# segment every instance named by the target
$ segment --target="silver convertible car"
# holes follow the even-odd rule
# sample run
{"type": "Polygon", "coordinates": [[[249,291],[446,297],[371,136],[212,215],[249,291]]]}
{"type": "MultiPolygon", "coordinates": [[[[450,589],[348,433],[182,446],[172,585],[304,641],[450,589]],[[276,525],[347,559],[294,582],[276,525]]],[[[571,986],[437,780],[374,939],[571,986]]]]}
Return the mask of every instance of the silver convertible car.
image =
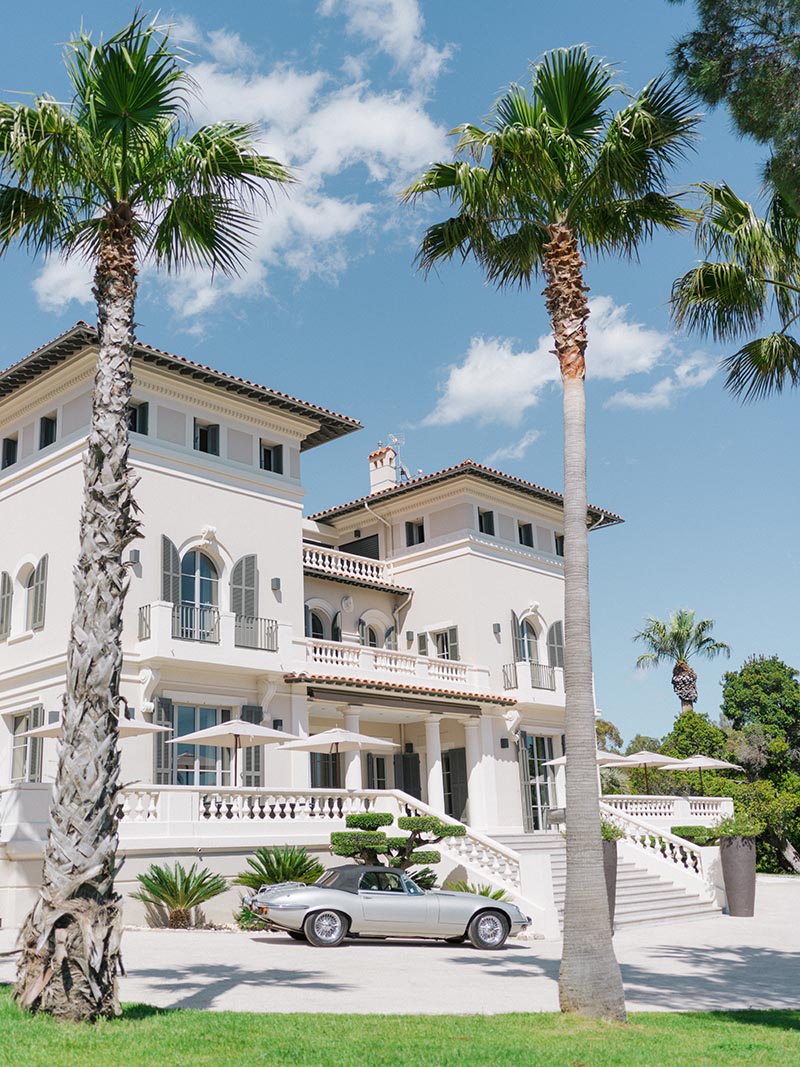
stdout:
{"type": "Polygon", "coordinates": [[[274,928],[319,947],[339,945],[346,936],[428,938],[457,943],[469,940],[474,947],[482,949],[500,949],[510,934],[517,934],[531,923],[516,905],[469,893],[423,890],[404,872],[378,866],[347,865],[330,870],[314,884],[288,883],[262,886],[255,894],[245,897],[244,903],[274,928]]]}

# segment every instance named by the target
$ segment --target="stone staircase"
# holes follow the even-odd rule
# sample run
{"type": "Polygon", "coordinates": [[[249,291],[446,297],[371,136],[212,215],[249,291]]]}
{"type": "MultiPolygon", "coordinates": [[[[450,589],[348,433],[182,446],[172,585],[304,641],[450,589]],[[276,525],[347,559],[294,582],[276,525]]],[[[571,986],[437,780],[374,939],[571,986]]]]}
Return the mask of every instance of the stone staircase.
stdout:
{"type": "MultiPolygon", "coordinates": [[[[620,857],[618,865],[615,928],[637,924],[676,922],[719,914],[720,910],[712,901],[707,900],[627,859],[620,857]]],[[[544,852],[550,855],[554,896],[560,923],[563,917],[566,876],[566,854],[565,841],[559,832],[536,832],[516,835],[499,835],[494,839],[518,853],[544,852]]]]}

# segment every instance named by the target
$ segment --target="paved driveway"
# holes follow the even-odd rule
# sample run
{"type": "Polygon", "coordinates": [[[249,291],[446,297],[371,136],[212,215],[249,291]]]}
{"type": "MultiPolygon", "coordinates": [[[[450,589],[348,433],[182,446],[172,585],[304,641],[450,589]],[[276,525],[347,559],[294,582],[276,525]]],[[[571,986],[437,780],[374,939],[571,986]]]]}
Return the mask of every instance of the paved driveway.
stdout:
{"type": "MultiPolygon", "coordinates": [[[[490,1013],[557,1010],[558,942],[513,941],[501,952],[480,952],[468,947],[435,943],[351,941],[335,949],[316,949],[280,935],[216,931],[127,931],[123,942],[127,975],[122,981],[122,999],[169,1007],[276,1012],[443,1013],[490,1013]]],[[[759,879],[756,917],[748,920],[725,917],[620,931],[614,938],[631,1010],[681,1010],[800,1007],[800,879],[759,879]]],[[[13,960],[0,957],[0,982],[13,980],[13,960]]],[[[10,935],[5,932],[0,949],[10,947],[10,935]]]]}

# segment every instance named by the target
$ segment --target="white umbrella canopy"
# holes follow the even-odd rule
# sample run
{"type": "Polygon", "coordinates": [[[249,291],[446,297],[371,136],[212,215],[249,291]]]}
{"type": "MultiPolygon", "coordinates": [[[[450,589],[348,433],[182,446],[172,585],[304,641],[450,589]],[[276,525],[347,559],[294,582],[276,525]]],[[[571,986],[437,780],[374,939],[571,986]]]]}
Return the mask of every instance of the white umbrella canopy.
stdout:
{"type": "MultiPolygon", "coordinates": [[[[596,755],[598,766],[605,766],[613,763],[621,758],[619,753],[614,753],[598,750],[596,755]]],[[[545,766],[558,767],[566,766],[567,758],[566,754],[549,761],[546,761],[545,766]]]]}
{"type": "Polygon", "coordinates": [[[645,749],[627,756],[620,757],[616,760],[604,765],[609,768],[620,767],[618,768],[633,767],[643,768],[645,773],[645,788],[649,794],[648,768],[680,769],[681,760],[645,749]]]}
{"type": "MultiPolygon", "coordinates": [[[[136,719],[118,718],[118,737],[122,739],[148,734],[171,732],[170,727],[136,719]]],[[[58,721],[27,731],[18,736],[37,738],[63,738],[63,725],[62,720],[58,721]]]]}
{"type": "Polygon", "coordinates": [[[674,767],[675,770],[689,771],[694,770],[699,771],[701,796],[704,794],[703,770],[722,770],[727,769],[744,770],[744,768],[731,762],[702,755],[697,754],[680,761],[680,767],[674,767]]]}
{"type": "Polygon", "coordinates": [[[336,727],[308,737],[287,742],[278,746],[282,750],[293,750],[329,753],[334,754],[339,752],[356,751],[389,752],[401,747],[394,742],[364,734],[357,733],[336,727]]]}
{"type": "Polygon", "coordinates": [[[170,739],[167,744],[197,744],[234,749],[234,783],[238,786],[238,751],[244,748],[296,739],[297,735],[240,719],[233,719],[204,729],[170,739]]]}

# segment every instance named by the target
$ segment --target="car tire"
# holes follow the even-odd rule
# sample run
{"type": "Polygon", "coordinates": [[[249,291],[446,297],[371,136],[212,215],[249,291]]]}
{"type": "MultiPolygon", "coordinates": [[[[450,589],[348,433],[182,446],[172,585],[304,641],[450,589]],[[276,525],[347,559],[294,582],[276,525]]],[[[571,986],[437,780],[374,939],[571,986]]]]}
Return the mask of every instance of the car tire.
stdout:
{"type": "Polygon", "coordinates": [[[307,941],[305,933],[301,931],[285,931],[291,939],[303,942],[307,941]]]}
{"type": "Polygon", "coordinates": [[[481,911],[471,919],[467,929],[467,937],[475,948],[485,950],[499,949],[505,944],[510,928],[509,920],[499,911],[481,911]]]}
{"type": "Polygon", "coordinates": [[[462,935],[449,937],[445,938],[446,943],[455,945],[464,943],[467,939],[467,934],[462,935]]]}
{"type": "Polygon", "coordinates": [[[310,914],[305,920],[303,926],[303,932],[308,942],[316,947],[334,947],[340,944],[347,934],[348,922],[344,915],[331,909],[326,909],[310,914]]]}

